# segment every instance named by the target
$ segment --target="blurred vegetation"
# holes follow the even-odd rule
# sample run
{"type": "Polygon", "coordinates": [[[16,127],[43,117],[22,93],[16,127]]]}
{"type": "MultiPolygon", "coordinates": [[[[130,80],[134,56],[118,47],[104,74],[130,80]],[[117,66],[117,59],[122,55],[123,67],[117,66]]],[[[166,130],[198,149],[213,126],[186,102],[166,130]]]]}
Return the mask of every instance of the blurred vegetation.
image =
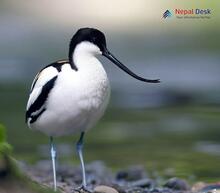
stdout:
{"type": "MultiPolygon", "coordinates": [[[[219,180],[220,176],[218,170],[220,166],[220,153],[214,153],[196,148],[200,142],[209,142],[218,144],[220,135],[219,124],[220,109],[218,105],[202,104],[193,104],[187,103],[187,104],[163,106],[165,107],[142,109],[121,109],[110,105],[104,117],[99,124],[86,135],[85,148],[85,158],[87,162],[99,159],[104,161],[114,170],[134,164],[143,164],[152,176],[158,175],[166,177],[172,176],[176,176],[189,179],[192,181],[198,180],[213,181],[219,180]]],[[[48,144],[48,138],[44,135],[40,133],[31,131],[24,123],[24,115],[27,95],[28,91],[22,85],[18,86],[5,86],[1,85],[1,98],[6,102],[1,104],[0,116],[3,123],[7,123],[7,129],[9,142],[14,146],[14,156],[18,159],[34,163],[38,160],[43,159],[50,159],[49,152],[45,155],[40,152],[40,146],[48,144]]],[[[57,146],[64,144],[70,145],[70,152],[67,154],[58,154],[59,161],[68,162],[79,164],[79,160],[75,153],[75,144],[79,136],[56,138],[57,146]]]]}
{"type": "Polygon", "coordinates": [[[10,155],[12,150],[12,149],[11,145],[9,145],[6,139],[6,132],[4,126],[0,124],[0,192],[27,193],[50,193],[54,192],[47,188],[41,186],[37,184],[32,181],[18,168],[17,161],[10,155]]]}
{"type": "Polygon", "coordinates": [[[5,154],[9,154],[7,153],[11,152],[12,148],[7,142],[6,139],[6,134],[4,126],[0,124],[0,156],[5,154]]]}

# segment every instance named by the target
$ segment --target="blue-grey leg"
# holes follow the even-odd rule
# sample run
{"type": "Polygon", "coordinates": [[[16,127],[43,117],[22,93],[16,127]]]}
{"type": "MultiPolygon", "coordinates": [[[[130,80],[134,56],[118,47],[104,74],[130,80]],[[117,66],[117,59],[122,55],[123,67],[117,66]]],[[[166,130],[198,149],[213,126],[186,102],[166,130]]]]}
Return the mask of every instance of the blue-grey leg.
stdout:
{"type": "Polygon", "coordinates": [[[84,166],[83,151],[82,153],[83,147],[83,138],[85,133],[83,132],[82,132],[80,137],[79,141],[78,141],[76,146],[77,150],[80,160],[82,172],[82,179],[83,177],[82,182],[82,188],[86,189],[87,184],[86,181],[85,164],[84,166]]]}
{"type": "Polygon", "coordinates": [[[56,174],[56,150],[53,143],[53,137],[50,137],[50,147],[51,155],[52,163],[53,173],[53,177],[54,185],[53,183],[54,187],[54,191],[58,190],[57,189],[56,174]]]}

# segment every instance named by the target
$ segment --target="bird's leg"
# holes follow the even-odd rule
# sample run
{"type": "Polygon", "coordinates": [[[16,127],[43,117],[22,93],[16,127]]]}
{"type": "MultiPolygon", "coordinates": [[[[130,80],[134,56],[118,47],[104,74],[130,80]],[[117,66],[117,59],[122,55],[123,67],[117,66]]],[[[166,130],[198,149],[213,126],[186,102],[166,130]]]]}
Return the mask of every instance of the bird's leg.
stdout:
{"type": "Polygon", "coordinates": [[[83,131],[80,136],[80,138],[76,145],[77,152],[79,156],[81,165],[82,175],[82,187],[80,188],[85,189],[86,189],[87,183],[86,184],[86,179],[85,166],[83,158],[83,151],[82,153],[83,147],[83,138],[85,133],[83,131]]]}
{"type": "Polygon", "coordinates": [[[56,174],[56,152],[53,142],[53,137],[50,137],[50,147],[51,155],[52,163],[53,173],[53,177],[54,185],[53,183],[54,187],[54,191],[58,190],[57,189],[56,174]]]}
{"type": "Polygon", "coordinates": [[[85,187],[87,186],[86,181],[85,166],[83,156],[83,151],[82,153],[83,147],[83,142],[84,132],[82,132],[80,136],[80,137],[79,141],[78,141],[76,146],[78,155],[79,155],[80,161],[82,172],[82,179],[83,177],[82,182],[82,186],[85,187]]]}

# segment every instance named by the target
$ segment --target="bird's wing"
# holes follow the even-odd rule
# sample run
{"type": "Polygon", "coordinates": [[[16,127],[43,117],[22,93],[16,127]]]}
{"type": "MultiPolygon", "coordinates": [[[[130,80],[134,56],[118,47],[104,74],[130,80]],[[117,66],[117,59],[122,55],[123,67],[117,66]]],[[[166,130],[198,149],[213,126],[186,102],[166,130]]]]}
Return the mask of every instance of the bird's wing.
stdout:
{"type": "Polygon", "coordinates": [[[52,66],[48,66],[39,72],[36,76],[32,84],[29,98],[26,109],[26,121],[27,123],[29,118],[31,119],[30,122],[30,123],[34,122],[45,110],[45,103],[50,92],[54,85],[58,75],[59,71],[55,68],[52,66]]]}
{"type": "Polygon", "coordinates": [[[29,92],[31,92],[36,88],[41,87],[48,81],[55,76],[58,75],[59,71],[54,67],[52,66],[48,66],[44,68],[43,68],[35,77],[33,81],[31,87],[31,91],[29,92]]]}

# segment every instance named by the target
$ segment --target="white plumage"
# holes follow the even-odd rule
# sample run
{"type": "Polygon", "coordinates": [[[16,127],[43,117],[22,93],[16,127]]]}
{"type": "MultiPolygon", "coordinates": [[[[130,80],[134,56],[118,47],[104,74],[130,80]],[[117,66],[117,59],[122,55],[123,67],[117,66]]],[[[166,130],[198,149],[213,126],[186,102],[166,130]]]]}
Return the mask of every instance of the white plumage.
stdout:
{"type": "Polygon", "coordinates": [[[46,110],[34,123],[28,125],[32,128],[40,131],[50,136],[59,136],[72,134],[90,129],[100,118],[103,114],[109,101],[110,91],[109,81],[108,80],[107,75],[102,65],[95,56],[101,52],[98,47],[88,42],[81,42],[75,49],[73,57],[74,63],[79,70],[77,71],[71,68],[70,64],[64,62],[59,73],[55,67],[51,66],[44,69],[37,75],[37,79],[30,95],[27,106],[27,109],[32,105],[41,92],[43,87],[48,81],[57,76],[55,83],[49,94],[45,103],[37,113],[45,106],[46,110]]]}

